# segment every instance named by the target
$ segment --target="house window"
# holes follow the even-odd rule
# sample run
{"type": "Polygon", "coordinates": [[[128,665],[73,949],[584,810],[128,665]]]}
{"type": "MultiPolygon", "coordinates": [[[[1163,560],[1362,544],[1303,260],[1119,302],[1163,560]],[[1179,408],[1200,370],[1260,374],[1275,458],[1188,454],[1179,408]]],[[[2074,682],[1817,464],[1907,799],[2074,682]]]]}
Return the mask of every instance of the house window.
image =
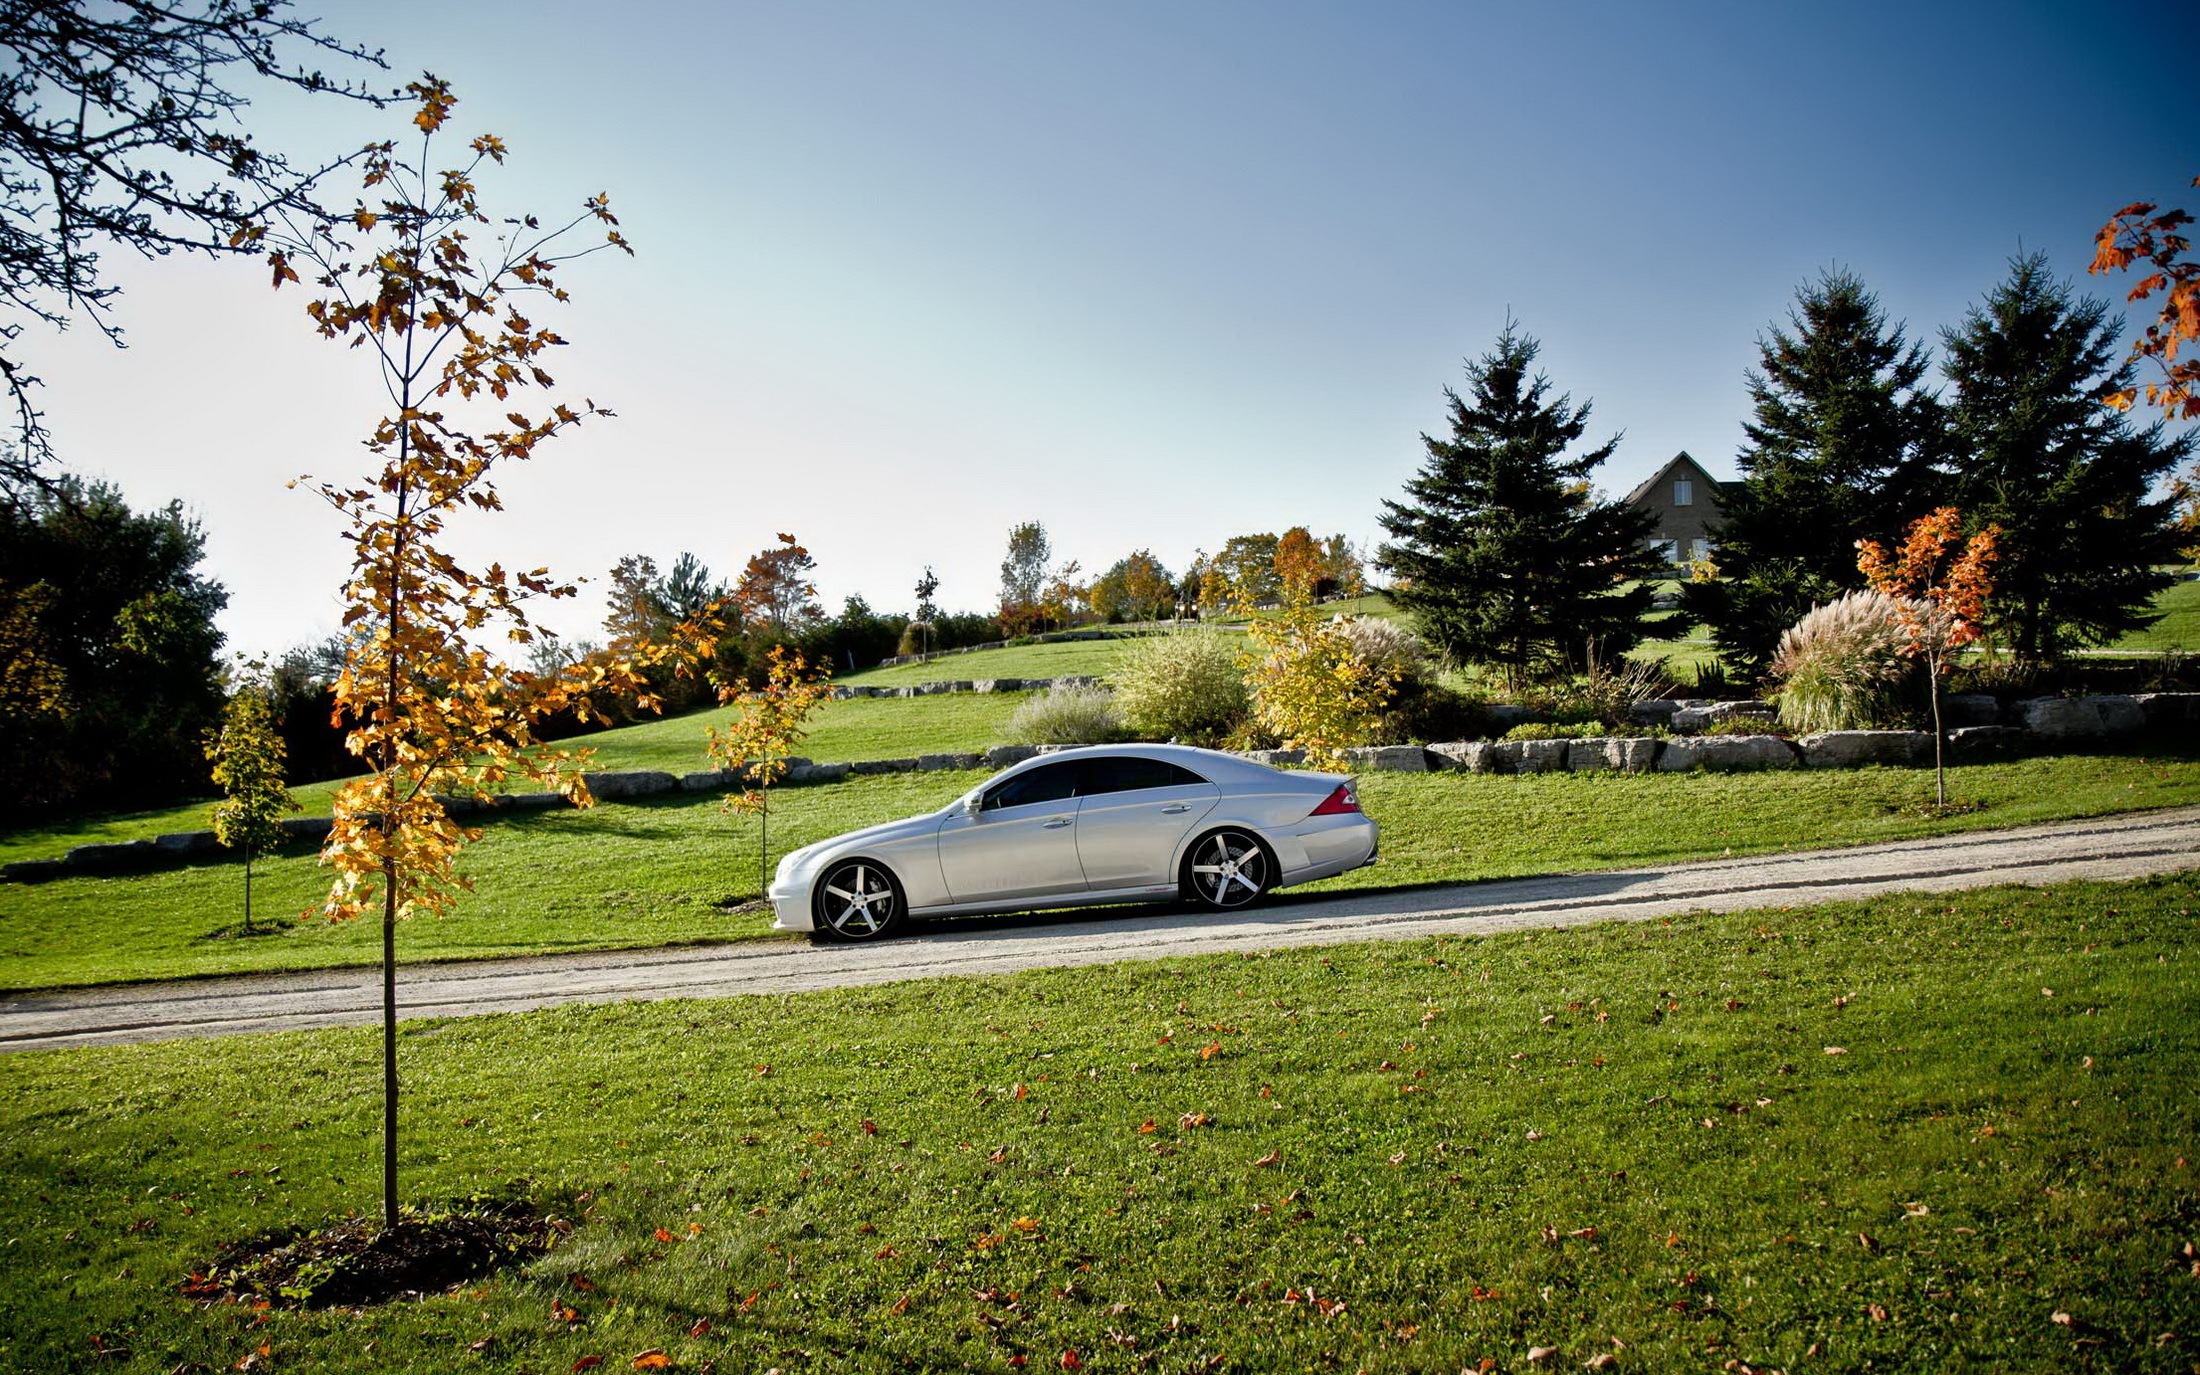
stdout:
{"type": "Polygon", "coordinates": [[[1676,478],[1673,485],[1673,506],[1678,507],[1692,506],[1693,494],[1692,478],[1676,478]]]}
{"type": "Polygon", "coordinates": [[[1697,562],[1703,562],[1709,557],[1709,544],[1706,538],[1694,538],[1691,543],[1690,560],[1697,562]]]}
{"type": "Polygon", "coordinates": [[[1678,541],[1671,539],[1651,541],[1651,548],[1668,564],[1677,564],[1681,561],[1678,541]]]}

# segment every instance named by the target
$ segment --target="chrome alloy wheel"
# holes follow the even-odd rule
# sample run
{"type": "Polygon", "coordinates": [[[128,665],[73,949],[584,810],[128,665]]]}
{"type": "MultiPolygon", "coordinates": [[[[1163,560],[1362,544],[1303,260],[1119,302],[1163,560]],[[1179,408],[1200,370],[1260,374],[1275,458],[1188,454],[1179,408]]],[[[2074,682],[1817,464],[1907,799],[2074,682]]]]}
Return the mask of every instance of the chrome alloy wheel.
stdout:
{"type": "Polygon", "coordinates": [[[824,928],[837,938],[848,940],[869,940],[885,935],[898,925],[902,914],[902,899],[897,885],[885,869],[872,861],[856,860],[841,863],[828,872],[819,887],[816,901],[817,913],[824,928]]]}
{"type": "Polygon", "coordinates": [[[1241,907],[1257,899],[1271,883],[1270,861],[1266,852],[1256,839],[1239,831],[1221,831],[1200,841],[1189,860],[1187,888],[1195,899],[1207,907],[1225,910],[1241,907]]]}

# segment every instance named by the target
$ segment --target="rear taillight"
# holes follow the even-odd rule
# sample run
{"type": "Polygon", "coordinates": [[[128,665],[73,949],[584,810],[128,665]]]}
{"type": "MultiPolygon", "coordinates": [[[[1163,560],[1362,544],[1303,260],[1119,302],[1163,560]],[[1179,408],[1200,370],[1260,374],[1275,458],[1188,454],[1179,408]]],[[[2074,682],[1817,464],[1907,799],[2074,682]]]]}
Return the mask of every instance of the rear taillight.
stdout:
{"type": "Polygon", "coordinates": [[[1337,786],[1312,812],[1312,816],[1359,814],[1361,810],[1354,790],[1350,784],[1337,786]]]}

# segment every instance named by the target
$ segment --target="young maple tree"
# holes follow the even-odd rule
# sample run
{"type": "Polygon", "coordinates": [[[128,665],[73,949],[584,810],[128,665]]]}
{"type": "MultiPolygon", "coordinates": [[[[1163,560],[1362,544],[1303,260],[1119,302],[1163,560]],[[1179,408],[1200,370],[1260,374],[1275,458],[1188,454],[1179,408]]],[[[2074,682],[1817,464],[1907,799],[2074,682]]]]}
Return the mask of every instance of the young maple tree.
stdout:
{"type": "Polygon", "coordinates": [[[286,747],[275,725],[272,693],[263,665],[253,664],[247,670],[225,704],[221,729],[209,733],[206,748],[214,783],[222,789],[225,799],[210,810],[216,839],[226,847],[242,850],[244,861],[243,934],[253,935],[252,888],[254,858],[283,841],[282,816],[302,809],[285,785],[286,747]]]}
{"type": "Polygon", "coordinates": [[[708,727],[707,755],[726,769],[741,774],[743,791],[727,796],[726,810],[759,815],[761,823],[759,892],[767,892],[769,876],[768,793],[772,784],[787,774],[793,746],[807,734],[807,719],[830,694],[829,667],[820,665],[815,672],[802,655],[780,644],[769,651],[763,684],[750,689],[731,681],[720,686],[721,702],[736,707],[736,715],[723,727],[708,727]]]}
{"type": "Polygon", "coordinates": [[[1929,674],[1936,771],[1936,806],[1947,806],[1940,682],[1961,649],[1979,638],[1979,626],[1993,590],[1992,572],[2000,529],[1991,525],[1964,539],[1956,507],[1941,507],[1911,523],[1897,555],[1872,540],[1858,540],[1858,568],[1874,589],[1896,600],[1909,654],[1923,661],[1929,674]]]}
{"type": "Polygon", "coordinates": [[[516,408],[520,391],[553,386],[543,355],[565,341],[521,312],[522,304],[566,301],[553,276],[565,262],[608,248],[628,250],[603,195],[590,198],[574,218],[547,230],[532,216],[494,222],[481,208],[474,177],[507,152],[495,135],[476,136],[452,165],[439,165],[437,139],[456,101],[447,84],[430,75],[410,85],[418,144],[402,157],[393,142],[367,150],[362,198],[347,221],[278,219],[258,228],[278,289],[307,266],[320,293],[305,308],[323,337],[365,350],[376,362],[391,405],[365,444],[378,466],[358,485],[317,482],[314,489],[344,520],[353,560],[343,589],[347,658],[332,688],[349,749],[370,771],[340,788],[322,862],[337,872],[324,912],[340,922],[379,907],[382,920],[383,1202],[386,1225],[398,1225],[395,934],[400,917],[446,914],[471,883],[455,866],[462,844],[478,835],[453,823],[442,798],[456,793],[483,800],[505,779],[522,774],[587,806],[583,751],[538,749],[532,724],[562,709],[598,721],[597,695],[629,695],[650,706],[638,656],[670,650],[600,653],[540,674],[510,668],[481,644],[495,630],[519,646],[533,641],[529,602],[575,594],[543,569],[468,568],[440,546],[448,521],[463,512],[495,513],[502,505],[491,477],[498,464],[526,460],[542,442],[606,410],[552,403],[532,418],[516,408]],[[588,246],[566,246],[582,226],[603,226],[603,238],[588,246]]]}

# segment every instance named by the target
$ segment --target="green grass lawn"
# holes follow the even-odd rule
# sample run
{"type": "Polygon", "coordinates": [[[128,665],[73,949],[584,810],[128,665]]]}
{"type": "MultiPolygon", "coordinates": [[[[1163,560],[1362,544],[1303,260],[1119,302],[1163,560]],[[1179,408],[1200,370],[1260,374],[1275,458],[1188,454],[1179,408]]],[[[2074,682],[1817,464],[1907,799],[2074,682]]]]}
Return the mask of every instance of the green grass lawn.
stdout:
{"type": "MultiPolygon", "coordinates": [[[[1962,767],[1951,772],[1951,794],[1983,809],[1939,820],[1918,810],[1931,793],[1931,774],[1905,768],[1718,775],[1370,775],[1362,781],[1363,802],[1384,827],[1382,864],[1313,886],[1333,890],[1661,864],[1714,856],[1861,843],[2200,801],[2200,757],[2189,754],[2071,756],[1962,767]]],[[[725,910],[757,895],[757,821],[723,814],[714,799],[688,796],[576,812],[537,813],[491,823],[462,864],[477,886],[451,918],[408,922],[400,937],[401,958],[419,960],[771,937],[766,916],[725,910]]],[[[246,939],[216,936],[236,923],[242,870],[230,863],[153,874],[0,886],[0,987],[24,988],[210,973],[371,963],[379,958],[378,927],[365,921],[335,927],[315,917],[282,934],[246,939]]],[[[943,806],[984,776],[976,772],[881,776],[776,792],[773,804],[774,853],[846,830],[943,806]]],[[[263,863],[255,886],[260,914],[296,915],[318,905],[328,875],[303,853],[263,863]]]]}
{"type": "Polygon", "coordinates": [[[2174,650],[2186,653],[2200,653],[2200,581],[2180,580],[2156,598],[2156,609],[2164,613],[2161,619],[2149,628],[2123,637],[2112,648],[2123,650],[2167,651],[2174,650]]]}
{"type": "Polygon", "coordinates": [[[1105,676],[1113,671],[1138,636],[1115,636],[1104,639],[1068,641],[1022,645],[934,657],[930,662],[872,669],[836,676],[835,681],[852,685],[897,686],[927,682],[1000,678],[1051,678],[1063,676],[1105,676]]]}
{"type": "Polygon", "coordinates": [[[766,998],[583,1007],[406,1026],[403,1184],[419,1200],[508,1186],[574,1221],[572,1234],[538,1262],[448,1294],[374,1310],[306,1313],[187,1302],[177,1286],[222,1243],[375,1205],[377,1041],[367,1029],[1,1056],[0,1366],[18,1370],[532,1371],[617,1370],[660,1348],[679,1371],[1576,1370],[1603,1354],[1615,1370],[2190,1370],[2200,1359],[2200,1279],[2186,1250],[2200,1239],[2200,976],[2192,943],[2200,886],[2187,878],[1993,891],[1492,937],[1305,949],[766,998]]]}

